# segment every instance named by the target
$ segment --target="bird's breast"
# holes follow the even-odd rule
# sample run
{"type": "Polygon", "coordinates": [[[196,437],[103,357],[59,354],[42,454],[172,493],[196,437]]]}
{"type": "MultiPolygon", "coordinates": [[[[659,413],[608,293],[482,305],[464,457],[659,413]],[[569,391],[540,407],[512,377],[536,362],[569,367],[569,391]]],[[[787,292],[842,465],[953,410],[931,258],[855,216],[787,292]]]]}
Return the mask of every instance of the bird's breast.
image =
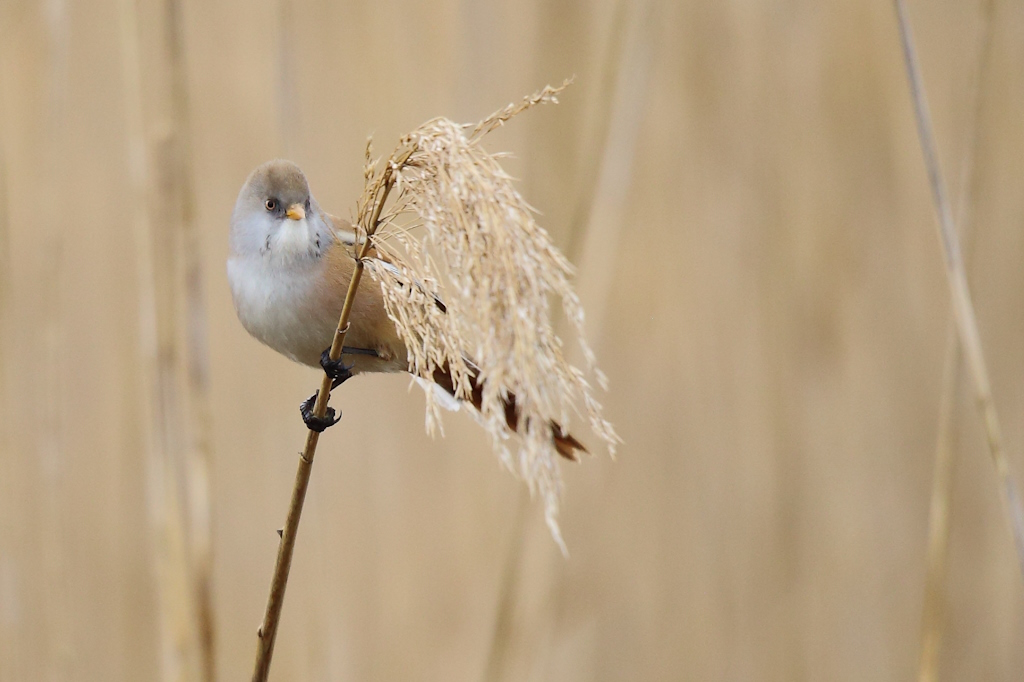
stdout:
{"type": "Polygon", "coordinates": [[[324,347],[330,343],[340,310],[333,300],[322,300],[322,287],[317,285],[322,276],[320,263],[314,262],[305,267],[278,268],[264,259],[242,258],[231,258],[228,263],[228,275],[237,314],[246,330],[263,343],[296,361],[315,366],[324,347]]]}
{"type": "MultiPolygon", "coordinates": [[[[354,261],[339,246],[325,252],[325,257],[293,261],[285,265],[267,258],[234,256],[228,260],[228,275],[237,315],[247,331],[266,345],[297,362],[318,367],[321,352],[331,345],[345,299],[354,261]]],[[[404,372],[408,367],[406,350],[386,312],[379,285],[365,276],[354,301],[345,345],[376,351],[376,356],[354,355],[345,359],[353,365],[353,372],[404,372]]]]}

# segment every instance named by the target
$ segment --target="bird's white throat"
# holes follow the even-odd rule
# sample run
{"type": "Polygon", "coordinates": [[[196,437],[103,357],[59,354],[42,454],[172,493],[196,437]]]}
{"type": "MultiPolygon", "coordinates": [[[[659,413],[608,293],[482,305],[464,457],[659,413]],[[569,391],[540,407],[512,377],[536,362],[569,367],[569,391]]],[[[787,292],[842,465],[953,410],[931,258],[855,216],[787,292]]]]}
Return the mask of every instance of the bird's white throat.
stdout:
{"type": "Polygon", "coordinates": [[[281,221],[280,227],[269,236],[267,245],[271,257],[281,257],[286,259],[319,255],[320,249],[320,238],[313,227],[306,218],[298,220],[292,220],[288,219],[281,221]]]}

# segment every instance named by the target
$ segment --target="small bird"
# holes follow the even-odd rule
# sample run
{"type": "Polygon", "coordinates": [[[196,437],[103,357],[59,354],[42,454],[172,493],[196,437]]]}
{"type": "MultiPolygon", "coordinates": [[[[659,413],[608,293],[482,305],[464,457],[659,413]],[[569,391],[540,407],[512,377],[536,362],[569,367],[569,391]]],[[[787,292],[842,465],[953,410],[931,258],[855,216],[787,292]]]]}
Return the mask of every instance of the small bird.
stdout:
{"type": "MultiPolygon", "coordinates": [[[[246,330],[258,340],[296,362],[323,369],[333,380],[332,389],[356,374],[378,372],[404,372],[409,370],[407,351],[385,309],[383,296],[377,284],[363,280],[356,294],[341,361],[330,361],[329,352],[355,264],[357,237],[352,225],[323,211],[312,196],[305,176],[298,166],[286,160],[272,160],[256,168],[247,179],[238,196],[231,219],[230,244],[227,272],[237,316],[246,330]]],[[[324,418],[317,418],[312,411],[315,394],[300,406],[303,420],[309,428],[320,432],[341,419],[331,407],[324,418]]],[[[584,445],[553,423],[554,447],[565,458],[577,461],[576,450],[586,451],[584,445]]],[[[453,379],[442,367],[433,372],[434,383],[449,396],[454,394],[453,379]]],[[[514,395],[505,400],[506,421],[513,431],[519,425],[514,395]]],[[[473,385],[472,404],[479,410],[483,387],[473,385]]],[[[443,312],[444,303],[435,301],[443,312]]],[[[373,250],[369,257],[380,258],[373,250]]]]}

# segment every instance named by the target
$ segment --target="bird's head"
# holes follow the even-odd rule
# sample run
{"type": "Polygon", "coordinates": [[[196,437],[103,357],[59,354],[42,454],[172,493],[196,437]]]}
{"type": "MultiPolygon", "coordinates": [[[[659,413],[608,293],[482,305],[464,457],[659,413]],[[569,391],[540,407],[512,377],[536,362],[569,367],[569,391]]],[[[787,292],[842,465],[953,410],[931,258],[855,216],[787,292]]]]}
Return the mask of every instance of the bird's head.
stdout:
{"type": "Polygon", "coordinates": [[[238,196],[231,220],[231,247],[235,255],[258,255],[265,258],[289,260],[305,258],[318,258],[332,237],[331,227],[311,195],[306,178],[299,167],[290,161],[272,160],[258,167],[250,174],[238,196]]]}

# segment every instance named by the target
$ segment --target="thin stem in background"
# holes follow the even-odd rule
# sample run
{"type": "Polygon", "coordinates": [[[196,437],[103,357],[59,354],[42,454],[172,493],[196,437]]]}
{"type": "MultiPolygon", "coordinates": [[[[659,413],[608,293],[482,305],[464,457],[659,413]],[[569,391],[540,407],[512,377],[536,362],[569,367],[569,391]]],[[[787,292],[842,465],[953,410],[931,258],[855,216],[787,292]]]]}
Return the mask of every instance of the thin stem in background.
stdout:
{"type": "MultiPolygon", "coordinates": [[[[9,295],[11,284],[11,274],[9,248],[9,201],[7,185],[7,165],[4,122],[2,116],[3,112],[0,108],[0,414],[10,415],[6,403],[7,390],[6,377],[6,367],[10,345],[9,295]]],[[[6,444],[5,437],[9,435],[6,426],[9,420],[3,420],[0,424],[0,461],[7,459],[3,448],[6,444]]],[[[0,98],[4,96],[2,80],[0,81],[0,98]]]]}
{"type": "MultiPolygon", "coordinates": [[[[658,0],[629,3],[629,20],[617,62],[614,91],[608,103],[607,123],[591,191],[585,198],[589,204],[574,218],[581,220],[580,230],[574,223],[570,254],[579,267],[578,290],[587,308],[587,335],[597,346],[603,338],[611,299],[615,292],[615,265],[622,237],[629,227],[628,193],[632,183],[634,162],[651,90],[652,71],[656,50],[656,31],[663,4],[658,0]]],[[[542,633],[541,640],[547,647],[545,666],[551,675],[551,653],[559,639],[566,631],[567,585],[559,585],[548,604],[547,633],[542,633]]],[[[563,583],[569,579],[563,570],[559,579],[563,583]]]]}
{"type": "Polygon", "coordinates": [[[904,57],[919,136],[939,222],[940,233],[954,314],[961,344],[974,385],[979,409],[983,419],[990,453],[999,480],[1000,494],[1018,555],[1019,567],[1024,577],[1024,512],[1017,487],[1011,476],[1009,463],[1004,452],[1000,427],[994,403],[975,313],[969,291],[962,251],[942,177],[930,117],[904,0],[894,0],[904,57]]]}
{"type": "Polygon", "coordinates": [[[597,331],[603,327],[611,294],[620,239],[627,221],[627,201],[637,142],[645,111],[654,55],[654,36],[658,7],[656,0],[645,0],[631,4],[631,16],[619,62],[614,93],[609,103],[607,134],[602,147],[584,229],[573,235],[575,240],[569,253],[577,259],[580,274],[577,287],[582,299],[588,302],[587,319],[588,338],[598,339],[597,331]]]}
{"type": "Polygon", "coordinates": [[[277,0],[277,72],[275,97],[276,101],[281,144],[286,158],[292,158],[297,148],[300,129],[299,111],[298,78],[295,68],[294,44],[302,38],[297,36],[294,27],[293,15],[297,11],[290,0],[277,0]]]}
{"type": "Polygon", "coordinates": [[[599,174],[609,141],[612,113],[623,86],[622,82],[629,21],[628,10],[631,4],[625,0],[618,0],[614,6],[605,53],[601,63],[600,76],[597,83],[598,91],[590,128],[595,132],[587,138],[595,141],[583,148],[577,171],[581,177],[581,187],[577,194],[566,241],[565,253],[571,262],[577,263],[581,253],[594,206],[599,174]]]}
{"type": "Polygon", "coordinates": [[[66,242],[62,199],[67,181],[64,161],[69,95],[71,39],[71,19],[67,1],[44,2],[42,9],[45,21],[47,69],[45,123],[45,142],[41,148],[43,178],[41,196],[49,198],[38,211],[42,228],[38,237],[49,246],[45,261],[35,271],[34,294],[42,322],[37,340],[41,364],[37,379],[43,388],[38,404],[48,404],[48,414],[35,425],[35,457],[40,470],[42,484],[37,532],[40,539],[44,593],[42,608],[49,635],[43,657],[44,679],[69,679],[76,676],[74,656],[75,638],[69,581],[73,568],[68,561],[68,517],[71,512],[64,495],[67,478],[68,447],[65,436],[67,425],[59,389],[66,377],[60,368],[68,352],[67,317],[62,294],[67,283],[66,271],[63,265],[66,242]]]}
{"type": "MultiPolygon", "coordinates": [[[[937,682],[945,612],[944,585],[947,570],[956,448],[954,415],[960,384],[960,347],[957,337],[956,320],[951,318],[948,324],[938,422],[938,432],[929,511],[927,571],[922,612],[918,682],[937,682]]],[[[974,201],[976,196],[978,133],[981,118],[982,88],[991,53],[994,1],[985,0],[982,9],[982,23],[979,54],[968,91],[971,102],[970,119],[966,127],[969,136],[965,148],[961,174],[961,196],[959,207],[960,234],[969,252],[970,248],[970,228],[974,201]]]]}
{"type": "Polygon", "coordinates": [[[929,511],[927,570],[922,615],[919,672],[919,682],[929,682],[937,679],[939,653],[942,635],[944,604],[944,585],[948,555],[949,528],[951,516],[955,442],[954,410],[960,382],[960,351],[955,323],[952,319],[948,327],[939,413],[937,442],[929,511]]]}
{"type": "Polygon", "coordinates": [[[213,557],[212,521],[212,498],[210,494],[210,474],[213,459],[211,402],[209,384],[209,357],[205,297],[201,266],[201,249],[195,214],[195,186],[192,174],[192,141],[189,111],[187,73],[184,61],[185,43],[183,10],[181,0],[165,0],[162,22],[164,32],[163,43],[169,73],[170,107],[170,133],[164,161],[169,199],[174,205],[180,238],[184,292],[184,342],[185,384],[189,422],[189,439],[182,463],[183,491],[188,522],[189,577],[192,585],[202,680],[211,682],[215,680],[215,636],[212,587],[213,557]]]}
{"type": "MultiPolygon", "coordinates": [[[[6,131],[3,107],[0,107],[0,415],[12,415],[10,408],[7,367],[12,347],[11,334],[12,323],[9,297],[12,283],[9,246],[9,198],[7,185],[6,131]]],[[[15,519],[14,503],[15,469],[15,457],[12,451],[13,436],[10,425],[11,418],[0,419],[0,520],[15,519]]],[[[11,642],[11,637],[0,636],[0,679],[16,679],[18,667],[15,656],[17,646],[11,642]]],[[[0,521],[0,553],[14,557],[15,538],[12,532],[12,523],[0,521]]],[[[0,72],[0,101],[6,96],[3,78],[0,72]]]]}
{"type": "MultiPolygon", "coordinates": [[[[309,429],[303,451],[300,455],[285,525],[283,529],[264,618],[257,633],[258,643],[253,682],[265,682],[268,677],[300,519],[319,436],[318,432],[309,429]]],[[[371,247],[372,237],[381,223],[381,213],[394,184],[394,174],[409,158],[411,150],[392,157],[379,180],[371,215],[365,230],[366,236],[362,241],[330,352],[330,359],[337,361],[340,357],[356,292],[364,269],[364,261],[371,247]]],[[[325,417],[332,381],[325,373],[318,391],[313,413],[320,418],[325,417]]]]}
{"type": "Polygon", "coordinates": [[[531,507],[529,493],[524,489],[520,489],[517,501],[516,518],[513,526],[511,543],[505,561],[500,586],[498,604],[490,647],[484,669],[483,682],[497,682],[508,677],[509,660],[514,639],[514,627],[515,609],[521,589],[523,573],[522,558],[531,507]]]}
{"type": "Polygon", "coordinates": [[[166,183],[153,180],[169,180],[167,158],[174,146],[162,138],[151,145],[146,131],[138,11],[135,0],[120,1],[119,21],[129,179],[131,183],[133,218],[137,252],[139,321],[138,395],[147,453],[147,501],[149,519],[153,532],[153,560],[158,594],[162,679],[185,682],[202,679],[202,664],[190,568],[183,474],[185,467],[181,435],[184,426],[175,360],[178,355],[176,316],[176,228],[166,183]]]}

